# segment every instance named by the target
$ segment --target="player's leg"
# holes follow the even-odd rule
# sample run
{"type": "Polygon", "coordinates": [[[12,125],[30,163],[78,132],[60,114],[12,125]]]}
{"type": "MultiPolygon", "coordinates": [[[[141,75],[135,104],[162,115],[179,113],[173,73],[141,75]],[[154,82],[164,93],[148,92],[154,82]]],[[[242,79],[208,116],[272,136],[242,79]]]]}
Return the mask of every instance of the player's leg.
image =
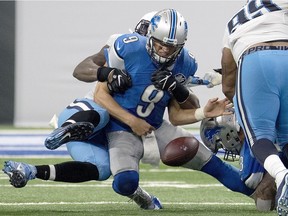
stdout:
{"type": "Polygon", "coordinates": [[[126,196],[130,198],[139,205],[142,209],[161,209],[162,207],[160,201],[156,197],[149,194],[139,186],[139,162],[143,154],[143,144],[141,139],[131,133],[122,131],[121,133],[116,132],[112,132],[108,134],[109,140],[109,145],[110,163],[111,171],[114,177],[113,186],[114,191],[122,196],[126,196]]]}
{"type": "MultiPolygon", "coordinates": [[[[76,100],[65,109],[59,116],[59,125],[65,125],[59,128],[65,128],[72,126],[67,133],[73,133],[73,130],[78,129],[78,125],[74,127],[76,123],[71,123],[71,118],[74,121],[89,121],[94,123],[93,128],[93,133],[90,133],[88,137],[86,137],[85,141],[72,141],[75,139],[69,139],[65,140],[69,152],[72,158],[77,161],[54,165],[47,165],[36,167],[28,164],[11,161],[6,162],[3,170],[9,177],[12,184],[16,187],[25,186],[27,181],[35,178],[46,179],[57,181],[74,182],[80,182],[90,180],[106,180],[110,175],[108,150],[106,148],[107,141],[101,129],[105,127],[109,120],[109,116],[106,111],[91,100],[85,99],[81,100],[76,100]],[[80,172],[85,172],[85,174],[81,176],[80,172]],[[74,172],[79,169],[78,173],[74,172]]],[[[54,142],[50,142],[53,144],[58,144],[62,145],[64,143],[54,138],[54,142]]],[[[56,134],[55,133],[51,133],[52,137],[56,134]]]]}
{"type": "MultiPolygon", "coordinates": [[[[188,163],[187,163],[182,166],[187,168],[201,171],[208,174],[212,176],[222,183],[226,187],[233,191],[242,193],[249,196],[253,193],[252,189],[248,188],[240,178],[239,169],[229,164],[224,162],[219,158],[212,153],[210,149],[208,149],[205,145],[200,142],[199,148],[197,153],[195,157],[191,159],[188,163]]],[[[180,127],[176,127],[165,121],[164,121],[160,128],[155,131],[155,135],[156,135],[159,148],[160,154],[164,151],[165,146],[172,140],[178,137],[188,136],[189,137],[194,136],[189,132],[180,127]]]]}
{"type": "Polygon", "coordinates": [[[106,126],[109,120],[109,115],[106,110],[99,106],[93,101],[89,99],[77,99],[62,111],[59,116],[58,124],[60,127],[56,129],[46,138],[45,142],[45,146],[49,149],[53,150],[66,143],[70,141],[85,140],[89,139],[90,135],[106,126]]]}
{"type": "Polygon", "coordinates": [[[12,185],[17,188],[20,188],[25,186],[29,180],[37,179],[57,181],[66,182],[81,182],[93,180],[98,180],[98,175],[99,177],[97,166],[93,165],[92,163],[75,161],[70,161],[62,163],[50,165],[34,165],[22,162],[10,161],[5,161],[3,171],[9,176],[9,180],[12,185]]]}
{"type": "Polygon", "coordinates": [[[288,67],[287,59],[288,55],[284,56],[284,52],[278,51],[267,51],[262,55],[263,52],[259,52],[246,56],[239,68],[237,83],[238,87],[234,99],[234,103],[236,110],[238,120],[245,133],[250,146],[256,158],[272,177],[276,179],[277,191],[276,200],[279,200],[278,205],[278,212],[287,212],[288,209],[282,201],[287,204],[288,198],[288,171],[282,162],[278,155],[278,151],[274,144],[276,136],[276,132],[275,128],[279,121],[280,103],[286,103],[282,97],[282,93],[287,91],[286,85],[287,81],[285,68],[288,67]],[[273,52],[273,56],[266,54],[269,52],[273,52]],[[276,56],[277,52],[282,53],[276,56]],[[285,79],[278,79],[283,76],[285,79]]]}
{"type": "Polygon", "coordinates": [[[256,189],[251,196],[255,201],[256,208],[260,211],[269,211],[275,209],[275,204],[276,186],[275,181],[265,170],[261,164],[257,161],[252,152],[246,140],[245,140],[242,146],[240,153],[240,174],[241,180],[245,182],[245,183],[249,188],[256,189]]]}
{"type": "Polygon", "coordinates": [[[67,144],[67,148],[70,154],[74,161],[69,161],[57,164],[45,165],[33,165],[21,162],[9,161],[5,162],[3,171],[9,176],[11,184],[15,187],[24,187],[28,181],[36,178],[38,179],[55,181],[66,182],[71,182],[75,183],[96,180],[102,181],[107,179],[111,176],[110,170],[109,157],[106,138],[98,135],[94,138],[100,142],[94,143],[91,140],[90,143],[77,141],[72,141],[67,144]]]}
{"type": "MultiPolygon", "coordinates": [[[[280,156],[281,159],[286,168],[288,168],[287,150],[288,144],[288,132],[287,134],[288,128],[287,120],[288,118],[288,105],[287,101],[288,95],[288,90],[285,85],[288,81],[287,77],[284,78],[287,79],[282,81],[282,85],[283,87],[281,91],[280,104],[280,111],[278,115],[276,127],[277,131],[277,142],[282,150],[283,152],[282,157],[280,156]]],[[[280,196],[278,195],[281,193],[277,192],[278,196],[276,194],[276,199],[279,197],[278,201],[278,213],[287,214],[288,210],[287,201],[288,203],[288,180],[286,176],[285,182],[285,186],[282,188],[287,190],[286,191],[282,190],[283,191],[280,196]]]]}

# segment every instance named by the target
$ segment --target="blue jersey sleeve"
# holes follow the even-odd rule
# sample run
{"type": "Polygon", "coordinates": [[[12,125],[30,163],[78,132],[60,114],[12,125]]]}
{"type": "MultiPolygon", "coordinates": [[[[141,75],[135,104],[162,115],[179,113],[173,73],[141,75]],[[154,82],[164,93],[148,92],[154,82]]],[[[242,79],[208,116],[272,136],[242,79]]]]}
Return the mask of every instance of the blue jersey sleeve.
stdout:
{"type": "Polygon", "coordinates": [[[180,81],[181,83],[185,83],[189,76],[193,76],[196,73],[198,66],[197,62],[193,55],[186,49],[183,49],[178,58],[173,69],[172,68],[172,72],[179,82],[180,81]]]}

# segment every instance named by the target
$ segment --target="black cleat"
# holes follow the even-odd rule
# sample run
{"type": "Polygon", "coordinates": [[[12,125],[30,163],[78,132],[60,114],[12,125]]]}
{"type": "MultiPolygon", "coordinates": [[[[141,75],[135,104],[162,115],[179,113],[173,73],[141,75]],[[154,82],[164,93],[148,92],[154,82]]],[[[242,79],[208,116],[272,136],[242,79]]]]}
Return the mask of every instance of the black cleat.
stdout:
{"type": "Polygon", "coordinates": [[[94,129],[94,125],[92,123],[88,122],[75,122],[77,123],[70,124],[66,126],[57,128],[46,138],[45,143],[46,148],[53,150],[70,141],[78,141],[85,140],[92,134],[94,129]]]}

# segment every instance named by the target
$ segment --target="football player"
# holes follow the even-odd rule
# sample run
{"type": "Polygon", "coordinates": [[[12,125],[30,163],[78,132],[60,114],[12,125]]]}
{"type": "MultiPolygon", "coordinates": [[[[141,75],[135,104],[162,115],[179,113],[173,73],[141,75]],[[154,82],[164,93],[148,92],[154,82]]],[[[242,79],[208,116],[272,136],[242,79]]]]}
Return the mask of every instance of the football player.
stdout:
{"type": "MultiPolygon", "coordinates": [[[[65,162],[60,164],[50,165],[44,165],[36,166],[19,162],[9,161],[5,162],[3,171],[9,176],[11,184],[16,187],[22,187],[26,185],[29,180],[37,178],[45,180],[68,182],[81,182],[93,180],[104,180],[110,177],[109,155],[107,149],[107,141],[104,129],[109,120],[109,116],[107,111],[91,100],[91,94],[87,94],[84,99],[77,99],[67,107],[59,116],[58,122],[59,128],[55,130],[46,138],[45,143],[46,147],[50,149],[55,149],[65,143],[71,156],[74,161],[65,162]]],[[[99,53],[87,58],[78,65],[75,69],[73,75],[79,79],[86,82],[92,82],[97,80],[102,81],[106,81],[111,93],[121,93],[130,87],[130,77],[125,71],[114,68],[104,67],[105,61],[103,57],[103,52],[104,48],[109,47],[112,42],[118,35],[113,35],[99,53]]],[[[147,26],[155,12],[152,12],[147,14],[140,20],[135,29],[135,33],[147,35],[147,26]]],[[[152,203],[158,208],[162,208],[160,203],[155,196],[152,203]]]]}
{"type": "Polygon", "coordinates": [[[278,150],[274,144],[276,140],[281,149],[287,144],[288,140],[287,104],[288,91],[286,84],[288,81],[287,77],[288,57],[288,35],[287,18],[288,2],[283,0],[265,1],[249,0],[243,7],[239,9],[227,23],[224,35],[221,63],[223,76],[222,89],[224,94],[234,103],[237,119],[246,136],[246,139],[255,157],[270,175],[275,179],[277,187],[276,203],[278,215],[288,215],[288,170],[281,160],[278,154],[278,150]]]}
{"type": "Polygon", "coordinates": [[[221,147],[225,150],[225,155],[227,151],[228,152],[235,155],[240,155],[240,160],[239,158],[241,168],[239,173],[242,181],[244,181],[247,186],[256,191],[250,196],[255,200],[256,208],[260,211],[269,211],[275,209],[275,203],[276,187],[274,179],[267,173],[261,164],[257,161],[252,152],[244,136],[243,132],[238,124],[236,120],[235,114],[225,116],[221,116],[214,118],[209,118],[202,120],[200,127],[200,134],[201,138],[205,145],[209,148],[216,154],[221,147]]]}
{"type": "MultiPolygon", "coordinates": [[[[180,125],[195,122],[209,116],[207,108],[189,109],[182,109],[189,101],[190,92],[182,85],[189,76],[193,76],[197,69],[197,65],[193,56],[184,47],[187,38],[188,26],[183,16],[174,9],[166,9],[157,13],[152,19],[148,29],[148,38],[135,34],[128,34],[118,37],[107,53],[107,62],[114,65],[118,68],[128,70],[132,80],[132,86],[122,94],[114,94],[110,96],[106,83],[100,83],[96,87],[94,100],[109,111],[111,118],[108,129],[110,167],[114,178],[113,185],[114,191],[121,195],[130,197],[139,205],[149,206],[152,198],[146,195],[139,186],[139,162],[143,153],[142,137],[154,131],[161,156],[166,145],[175,138],[185,136],[194,137],[192,134],[180,127],[174,126],[163,119],[164,110],[168,106],[169,119],[174,124],[180,125]]],[[[240,178],[236,168],[224,162],[212,153],[204,144],[200,143],[196,156],[182,166],[191,169],[199,170],[213,176],[230,189],[250,196],[254,190],[248,188],[240,178]]],[[[220,101],[216,99],[210,103],[219,103],[223,108],[218,111],[222,114],[226,106],[226,101],[220,101]]]]}

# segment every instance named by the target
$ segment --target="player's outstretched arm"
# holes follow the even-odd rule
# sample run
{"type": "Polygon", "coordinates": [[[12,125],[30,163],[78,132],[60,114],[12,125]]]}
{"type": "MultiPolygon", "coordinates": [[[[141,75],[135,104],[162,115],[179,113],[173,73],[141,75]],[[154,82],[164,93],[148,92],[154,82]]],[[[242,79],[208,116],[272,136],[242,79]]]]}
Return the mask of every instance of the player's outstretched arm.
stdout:
{"type": "Polygon", "coordinates": [[[233,113],[228,110],[233,106],[227,98],[220,100],[217,98],[212,98],[214,99],[209,99],[207,103],[204,108],[190,109],[181,109],[180,105],[174,100],[171,101],[169,106],[168,109],[168,113],[170,122],[174,125],[180,125],[191,124],[199,121],[205,118],[217,117],[218,116],[230,114],[233,113]]]}

